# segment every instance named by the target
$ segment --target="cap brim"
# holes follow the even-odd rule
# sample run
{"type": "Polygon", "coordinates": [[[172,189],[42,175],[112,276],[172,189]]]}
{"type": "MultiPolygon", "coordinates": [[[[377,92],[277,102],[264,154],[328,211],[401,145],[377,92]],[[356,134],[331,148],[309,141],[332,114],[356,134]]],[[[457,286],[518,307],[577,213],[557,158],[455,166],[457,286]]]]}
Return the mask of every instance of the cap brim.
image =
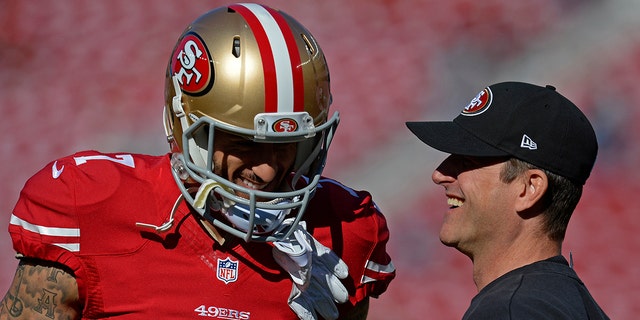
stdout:
{"type": "Polygon", "coordinates": [[[418,137],[422,141],[428,145],[436,149],[446,153],[470,156],[489,157],[508,156],[508,153],[496,148],[480,139],[454,122],[405,122],[408,129],[418,137]]]}

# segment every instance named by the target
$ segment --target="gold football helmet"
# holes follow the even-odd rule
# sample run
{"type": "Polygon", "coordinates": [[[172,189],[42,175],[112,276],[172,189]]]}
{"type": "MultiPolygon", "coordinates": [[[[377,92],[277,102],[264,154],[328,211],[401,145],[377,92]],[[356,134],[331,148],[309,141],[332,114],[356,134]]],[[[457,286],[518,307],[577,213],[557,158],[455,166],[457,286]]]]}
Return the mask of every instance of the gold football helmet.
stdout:
{"type": "Polygon", "coordinates": [[[320,178],[330,143],[339,121],[337,111],[329,120],[328,116],[331,100],[329,72],[324,55],[313,36],[304,26],[283,12],[259,4],[235,4],[213,10],[199,17],[184,30],[172,52],[166,73],[165,94],[165,129],[172,153],[173,175],[183,195],[196,211],[215,226],[247,241],[271,241],[286,237],[300,220],[320,178]],[[297,154],[286,188],[278,192],[267,192],[245,188],[214,173],[212,160],[215,134],[218,130],[244,137],[255,142],[268,143],[297,143],[297,154]],[[245,193],[249,198],[236,196],[245,193]],[[282,222],[287,219],[286,227],[282,222]]]}

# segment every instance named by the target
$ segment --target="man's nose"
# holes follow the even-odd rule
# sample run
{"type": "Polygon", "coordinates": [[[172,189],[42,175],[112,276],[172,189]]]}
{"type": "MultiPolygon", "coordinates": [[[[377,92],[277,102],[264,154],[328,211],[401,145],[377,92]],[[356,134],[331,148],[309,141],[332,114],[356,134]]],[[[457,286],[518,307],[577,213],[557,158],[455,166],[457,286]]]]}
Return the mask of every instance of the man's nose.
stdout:
{"type": "Polygon", "coordinates": [[[439,185],[446,182],[451,182],[453,179],[454,178],[450,176],[445,174],[438,169],[437,169],[433,171],[432,176],[432,180],[435,184],[439,185]]]}
{"type": "Polygon", "coordinates": [[[252,168],[253,173],[263,182],[267,183],[272,181],[276,178],[277,174],[277,166],[273,163],[263,161],[259,164],[254,165],[252,168]]]}
{"type": "Polygon", "coordinates": [[[456,174],[452,167],[452,158],[451,156],[446,159],[433,171],[432,176],[432,180],[435,184],[439,185],[445,183],[454,181],[456,174]]]}
{"type": "Polygon", "coordinates": [[[263,145],[256,153],[257,155],[255,161],[256,160],[252,166],[252,171],[264,182],[270,182],[276,178],[278,173],[278,155],[272,147],[268,145],[263,145]]]}

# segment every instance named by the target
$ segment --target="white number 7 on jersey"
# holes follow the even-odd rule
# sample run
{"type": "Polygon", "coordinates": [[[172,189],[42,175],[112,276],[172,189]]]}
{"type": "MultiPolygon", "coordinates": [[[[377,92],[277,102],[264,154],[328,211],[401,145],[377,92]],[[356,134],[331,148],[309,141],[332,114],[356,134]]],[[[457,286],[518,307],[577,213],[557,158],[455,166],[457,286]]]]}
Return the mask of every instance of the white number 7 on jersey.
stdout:
{"type": "Polygon", "coordinates": [[[135,169],[135,164],[132,155],[128,154],[123,155],[116,155],[115,158],[104,155],[86,156],[74,157],[76,165],[81,165],[85,163],[90,160],[106,160],[121,164],[135,169]]]}

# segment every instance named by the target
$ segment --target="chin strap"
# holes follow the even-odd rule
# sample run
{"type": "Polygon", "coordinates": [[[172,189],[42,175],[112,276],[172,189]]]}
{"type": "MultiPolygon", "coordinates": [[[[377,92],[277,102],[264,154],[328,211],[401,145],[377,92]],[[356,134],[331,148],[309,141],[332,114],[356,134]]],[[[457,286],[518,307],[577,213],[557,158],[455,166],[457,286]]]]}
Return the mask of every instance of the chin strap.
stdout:
{"type": "Polygon", "coordinates": [[[184,195],[180,194],[175,202],[170,214],[169,219],[159,226],[152,224],[144,223],[140,222],[136,222],[136,226],[142,229],[150,229],[157,233],[163,233],[171,229],[173,225],[175,213],[180,203],[184,200],[184,195]]]}
{"type": "MultiPolygon", "coordinates": [[[[184,200],[184,196],[180,195],[176,201],[172,209],[169,219],[159,226],[152,224],[144,223],[140,222],[136,222],[136,226],[142,229],[150,229],[159,234],[167,231],[171,229],[173,225],[175,213],[179,204],[184,200]]],[[[202,225],[212,238],[221,245],[225,244],[225,239],[214,226],[204,219],[201,219],[202,225]]]]}
{"type": "MultiPolygon", "coordinates": [[[[207,179],[202,182],[194,198],[193,206],[197,209],[205,209],[206,202],[210,193],[214,188],[218,187],[225,188],[221,184],[211,179],[207,179]]],[[[221,208],[214,208],[214,210],[218,210],[221,208]]]]}
{"type": "Polygon", "coordinates": [[[225,244],[226,239],[220,233],[217,228],[214,227],[210,222],[205,219],[200,219],[202,225],[212,238],[221,245],[225,244]]]}

